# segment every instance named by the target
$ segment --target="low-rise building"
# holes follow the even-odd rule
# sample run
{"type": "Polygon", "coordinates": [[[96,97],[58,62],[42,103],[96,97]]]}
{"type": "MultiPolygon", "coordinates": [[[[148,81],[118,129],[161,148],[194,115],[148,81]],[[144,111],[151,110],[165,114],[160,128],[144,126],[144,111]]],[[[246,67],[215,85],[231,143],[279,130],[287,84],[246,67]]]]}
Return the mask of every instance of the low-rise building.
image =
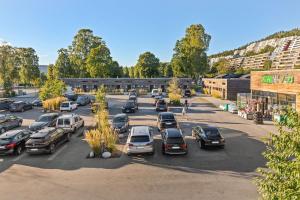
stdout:
{"type": "Polygon", "coordinates": [[[250,81],[249,77],[243,77],[243,76],[239,78],[204,78],[202,79],[203,83],[203,87],[205,92],[215,97],[217,97],[228,100],[236,100],[237,98],[237,94],[240,93],[249,93],[250,91],[250,81]]]}

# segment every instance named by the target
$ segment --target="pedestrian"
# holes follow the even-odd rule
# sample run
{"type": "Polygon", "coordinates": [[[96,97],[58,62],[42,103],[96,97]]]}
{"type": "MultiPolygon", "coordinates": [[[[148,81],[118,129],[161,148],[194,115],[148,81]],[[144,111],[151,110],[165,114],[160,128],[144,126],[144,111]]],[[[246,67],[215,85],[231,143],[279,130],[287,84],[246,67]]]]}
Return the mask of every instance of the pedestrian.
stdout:
{"type": "Polygon", "coordinates": [[[185,106],[187,111],[188,109],[188,101],[189,100],[185,99],[184,108],[185,106]]]}
{"type": "Polygon", "coordinates": [[[182,112],[182,116],[185,116],[186,114],[186,110],[187,112],[186,107],[187,106],[183,106],[182,112]]]}

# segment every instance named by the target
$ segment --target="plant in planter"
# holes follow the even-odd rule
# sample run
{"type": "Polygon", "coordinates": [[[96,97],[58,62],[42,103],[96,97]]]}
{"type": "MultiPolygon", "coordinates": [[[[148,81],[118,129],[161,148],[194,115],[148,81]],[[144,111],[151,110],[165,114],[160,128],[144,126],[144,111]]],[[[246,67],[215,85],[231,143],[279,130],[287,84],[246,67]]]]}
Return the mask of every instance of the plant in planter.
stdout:
{"type": "Polygon", "coordinates": [[[85,139],[84,139],[89,145],[94,155],[95,156],[99,156],[101,152],[101,140],[102,140],[101,136],[101,132],[97,129],[95,129],[87,131],[85,135],[85,139]]]}

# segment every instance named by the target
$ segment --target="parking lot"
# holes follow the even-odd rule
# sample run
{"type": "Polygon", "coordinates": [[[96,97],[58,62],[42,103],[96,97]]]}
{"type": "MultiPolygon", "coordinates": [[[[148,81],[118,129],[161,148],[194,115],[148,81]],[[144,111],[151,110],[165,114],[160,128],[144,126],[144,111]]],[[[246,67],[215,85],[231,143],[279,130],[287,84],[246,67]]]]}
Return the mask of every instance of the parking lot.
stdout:
{"type": "MultiPolygon", "coordinates": [[[[152,97],[139,97],[139,112],[129,114],[130,126],[145,125],[154,127],[155,133],[155,155],[138,155],[128,157],[124,151],[125,138],[121,140],[118,148],[121,152],[121,156],[117,158],[106,159],[87,159],[86,157],[90,150],[82,135],[83,129],[78,130],[72,137],[71,141],[63,145],[52,155],[29,155],[25,153],[18,156],[0,156],[0,186],[1,200],[13,198],[18,199],[120,199],[165,199],[169,198],[176,199],[199,199],[199,197],[210,199],[257,199],[256,187],[253,183],[256,168],[264,165],[264,160],[260,153],[265,149],[260,139],[267,134],[267,125],[255,125],[250,121],[245,120],[229,113],[222,112],[211,104],[198,97],[188,99],[192,104],[187,116],[181,116],[181,107],[173,107],[169,110],[174,112],[185,137],[189,151],[188,155],[169,156],[163,155],[161,151],[161,137],[156,127],[156,121],[157,113],[154,108],[152,97]],[[202,150],[191,136],[191,128],[197,125],[213,125],[219,127],[226,141],[225,149],[213,148],[202,150]],[[48,195],[44,193],[48,191],[52,191],[48,195]],[[34,187],[36,189],[32,197],[34,187]]],[[[108,96],[110,116],[120,113],[121,107],[128,96],[108,96]]],[[[22,128],[26,127],[43,113],[39,107],[22,113],[15,114],[24,118],[22,128]]],[[[89,106],[84,106],[73,112],[80,114],[85,121],[86,126],[93,125],[94,121],[89,106]]]]}

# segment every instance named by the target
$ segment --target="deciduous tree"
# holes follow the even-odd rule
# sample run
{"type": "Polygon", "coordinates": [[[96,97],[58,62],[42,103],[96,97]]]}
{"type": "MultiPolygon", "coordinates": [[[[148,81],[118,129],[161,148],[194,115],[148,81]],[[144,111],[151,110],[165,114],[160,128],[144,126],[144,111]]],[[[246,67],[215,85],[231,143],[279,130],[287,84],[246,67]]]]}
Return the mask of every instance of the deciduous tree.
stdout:
{"type": "Polygon", "coordinates": [[[140,78],[147,78],[156,77],[159,75],[158,70],[159,64],[159,60],[160,59],[156,58],[154,54],[150,52],[145,52],[139,56],[139,58],[135,67],[137,70],[140,78]]]}

